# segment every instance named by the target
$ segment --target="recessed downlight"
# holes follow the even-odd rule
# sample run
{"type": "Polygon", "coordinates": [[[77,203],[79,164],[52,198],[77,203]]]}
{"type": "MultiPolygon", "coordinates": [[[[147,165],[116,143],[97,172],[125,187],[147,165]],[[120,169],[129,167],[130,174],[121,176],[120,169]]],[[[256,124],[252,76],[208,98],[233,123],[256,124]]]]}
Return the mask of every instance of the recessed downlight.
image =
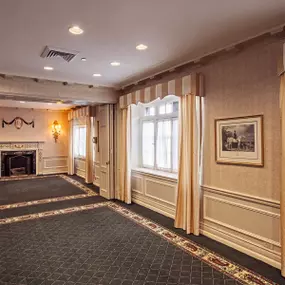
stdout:
{"type": "Polygon", "coordinates": [[[52,103],[47,103],[48,105],[52,105],[52,103]]]}
{"type": "Polygon", "coordinates": [[[84,32],[83,29],[82,30],[79,26],[75,25],[73,27],[72,25],[69,29],[69,32],[75,35],[79,35],[83,33],[84,32]]]}
{"type": "Polygon", "coordinates": [[[23,101],[20,101],[21,104],[25,104],[27,102],[23,101]]]}
{"type": "Polygon", "coordinates": [[[80,60],[84,62],[87,61],[87,59],[83,57],[84,58],[80,58],[82,59],[80,60]]]}
{"type": "Polygon", "coordinates": [[[120,62],[116,61],[114,61],[110,63],[112,67],[113,66],[120,66],[120,62]]]}
{"type": "Polygon", "coordinates": [[[101,77],[102,75],[98,73],[94,73],[93,76],[94,77],[101,77]]]}
{"type": "Polygon", "coordinates": [[[54,68],[50,66],[46,66],[45,65],[44,70],[46,70],[50,71],[54,69],[54,68]]]}
{"type": "Polygon", "coordinates": [[[140,44],[136,46],[136,49],[142,51],[147,49],[148,47],[149,46],[142,44],[140,44]]]}

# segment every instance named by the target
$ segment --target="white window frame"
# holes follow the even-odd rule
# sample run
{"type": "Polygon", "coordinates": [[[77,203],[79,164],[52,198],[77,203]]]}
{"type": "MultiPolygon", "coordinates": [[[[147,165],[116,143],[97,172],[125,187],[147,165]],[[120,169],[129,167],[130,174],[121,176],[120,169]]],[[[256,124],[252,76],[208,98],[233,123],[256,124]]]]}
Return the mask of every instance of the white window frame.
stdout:
{"type": "MultiPolygon", "coordinates": [[[[85,148],[85,155],[75,154],[75,149],[73,149],[74,153],[74,158],[81,159],[86,159],[86,146],[85,148]]],[[[81,129],[85,128],[86,130],[86,125],[76,125],[72,128],[74,128],[73,132],[74,135],[75,131],[74,131],[75,129],[79,129],[79,135],[80,133],[80,129],[81,129]]],[[[73,144],[73,148],[75,145],[76,144],[73,144]]],[[[85,137],[85,141],[86,143],[86,139],[85,137]]],[[[74,140],[74,137],[73,138],[74,140]]]]}
{"type": "Polygon", "coordinates": [[[156,155],[157,142],[158,122],[160,121],[167,120],[171,120],[171,132],[173,135],[173,122],[174,120],[178,120],[178,111],[176,112],[171,113],[167,114],[159,114],[159,107],[168,103],[178,102],[179,105],[179,100],[177,99],[172,99],[170,100],[160,100],[157,102],[152,103],[147,105],[143,107],[143,114],[140,120],[140,134],[141,138],[140,139],[140,162],[141,168],[156,170],[164,172],[175,173],[178,171],[173,169],[173,139],[171,139],[171,156],[170,154],[171,160],[171,167],[170,169],[166,168],[162,168],[157,166],[157,153],[156,155]],[[142,160],[143,152],[143,146],[142,148],[143,142],[143,134],[142,136],[143,128],[143,122],[151,122],[149,121],[154,122],[154,167],[149,166],[143,164],[143,158],[142,160]],[[148,107],[155,107],[155,115],[153,116],[145,116],[145,108],[147,108],[148,107]]]}

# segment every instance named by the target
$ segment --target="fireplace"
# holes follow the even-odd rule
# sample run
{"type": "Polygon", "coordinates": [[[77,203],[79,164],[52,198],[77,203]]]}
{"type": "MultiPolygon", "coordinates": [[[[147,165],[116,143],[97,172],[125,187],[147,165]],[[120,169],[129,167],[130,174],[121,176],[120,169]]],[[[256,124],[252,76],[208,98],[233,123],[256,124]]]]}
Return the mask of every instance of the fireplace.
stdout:
{"type": "Polygon", "coordinates": [[[36,174],[36,151],[34,150],[30,150],[28,151],[5,151],[1,152],[1,176],[10,176],[27,175],[36,174]]]}

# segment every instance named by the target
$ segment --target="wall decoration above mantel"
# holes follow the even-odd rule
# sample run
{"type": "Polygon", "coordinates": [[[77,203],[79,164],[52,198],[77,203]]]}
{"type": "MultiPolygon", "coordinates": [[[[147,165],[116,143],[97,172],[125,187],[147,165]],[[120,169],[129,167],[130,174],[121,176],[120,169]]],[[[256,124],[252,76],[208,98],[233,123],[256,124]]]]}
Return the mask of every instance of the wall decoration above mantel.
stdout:
{"type": "Polygon", "coordinates": [[[34,120],[33,120],[30,122],[25,121],[24,119],[20,117],[17,117],[12,120],[13,121],[8,122],[3,119],[2,122],[2,128],[6,127],[4,126],[6,125],[10,125],[14,124],[16,129],[21,129],[23,125],[24,122],[27,125],[31,125],[33,129],[34,127],[34,120]]]}

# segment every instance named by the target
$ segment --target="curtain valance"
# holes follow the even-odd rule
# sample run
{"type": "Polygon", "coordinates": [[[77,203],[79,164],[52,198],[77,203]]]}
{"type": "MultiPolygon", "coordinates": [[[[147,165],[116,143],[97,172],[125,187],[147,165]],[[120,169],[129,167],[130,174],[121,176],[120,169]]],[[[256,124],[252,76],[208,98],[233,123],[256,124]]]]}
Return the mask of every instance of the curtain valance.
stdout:
{"type": "Polygon", "coordinates": [[[125,108],[132,104],[136,104],[140,102],[143,103],[147,103],[152,101],[158,98],[162,99],[168,95],[172,95],[181,96],[189,94],[192,94],[196,96],[204,96],[203,87],[203,75],[196,73],[192,73],[192,74],[182,77],[174,79],[170,81],[158,84],[124,95],[120,97],[120,108],[125,108]]]}
{"type": "Polygon", "coordinates": [[[95,117],[95,106],[85,106],[87,107],[82,107],[78,109],[74,110],[71,110],[68,114],[68,120],[70,121],[74,119],[77,119],[81,117],[95,117]]]}

